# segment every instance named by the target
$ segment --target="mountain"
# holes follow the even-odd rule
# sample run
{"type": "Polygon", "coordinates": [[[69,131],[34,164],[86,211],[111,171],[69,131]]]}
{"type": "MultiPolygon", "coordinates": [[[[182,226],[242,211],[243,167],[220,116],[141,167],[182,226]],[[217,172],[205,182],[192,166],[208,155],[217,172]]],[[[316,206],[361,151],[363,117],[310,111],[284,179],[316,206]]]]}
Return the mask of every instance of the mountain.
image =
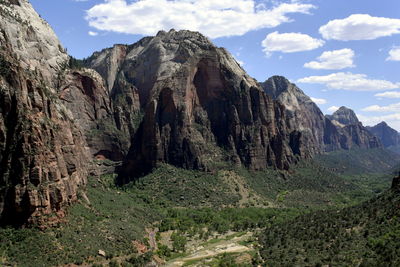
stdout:
{"type": "Polygon", "coordinates": [[[301,144],[300,150],[300,154],[310,156],[324,151],[324,138],[325,118],[323,114],[316,104],[299,88],[294,84],[289,82],[285,77],[279,76],[273,76],[263,83],[261,85],[266,93],[279,102],[285,107],[285,112],[288,126],[291,130],[296,132],[301,144]]]}
{"type": "Polygon", "coordinates": [[[367,127],[368,130],[373,134],[379,138],[384,146],[387,147],[399,146],[400,144],[400,136],[398,132],[394,129],[389,126],[386,122],[382,122],[372,127],[367,127]]]}
{"type": "Polygon", "coordinates": [[[217,47],[200,33],[188,31],[160,31],[156,36],[144,38],[132,45],[116,45],[95,53],[85,60],[77,60],[69,56],[50,27],[34,10],[27,0],[0,1],[1,20],[0,25],[0,193],[0,224],[22,225],[28,223],[56,222],[65,215],[65,209],[76,200],[79,192],[84,195],[88,175],[97,176],[103,171],[96,165],[106,159],[123,162],[119,168],[117,182],[122,185],[149,173],[152,169],[165,163],[180,167],[214,172],[224,165],[240,165],[252,170],[260,170],[270,167],[287,171],[291,164],[325,151],[358,147],[366,148],[379,147],[380,143],[369,134],[360,123],[338,126],[324,116],[315,104],[300,89],[283,77],[275,76],[261,84],[249,76],[225,49],[217,47]]]}
{"type": "Polygon", "coordinates": [[[344,125],[359,124],[360,122],[357,117],[354,111],[346,107],[343,106],[341,107],[331,115],[327,115],[325,116],[336,124],[340,125],[344,125]]]}
{"type": "Polygon", "coordinates": [[[284,107],[267,96],[257,82],[246,74],[240,66],[225,49],[216,47],[204,36],[196,32],[172,30],[168,32],[161,31],[154,37],[145,38],[133,45],[105,50],[92,56],[89,60],[91,66],[99,71],[104,69],[107,62],[118,62],[119,67],[107,69],[106,80],[114,81],[112,92],[128,90],[137,94],[133,100],[143,109],[143,120],[132,140],[132,146],[120,171],[120,182],[127,182],[152,170],[158,163],[163,162],[186,168],[208,170],[216,161],[221,161],[224,153],[232,161],[252,169],[262,169],[272,165],[282,169],[287,169],[291,163],[296,161],[298,141],[291,131],[289,133],[283,114],[284,107]],[[120,52],[114,52],[117,48],[120,52]]]}
{"type": "Polygon", "coordinates": [[[354,148],[378,148],[382,146],[380,142],[376,137],[369,133],[365,127],[360,123],[354,111],[345,107],[342,107],[332,115],[324,115],[318,107],[302,90],[282,76],[274,76],[261,84],[265,92],[284,106],[289,131],[297,131],[300,140],[302,154],[312,155],[341,149],[348,150],[354,148]]]}
{"type": "Polygon", "coordinates": [[[0,11],[1,15],[0,26],[1,31],[0,38],[0,189],[0,223],[18,225],[28,222],[36,223],[44,220],[52,222],[51,218],[44,219],[43,215],[57,214],[63,217],[64,207],[76,200],[78,188],[84,186],[87,181],[89,156],[86,150],[86,144],[83,134],[74,122],[74,118],[65,104],[58,96],[57,85],[59,81],[58,76],[61,70],[68,62],[68,56],[50,27],[34,10],[28,1],[0,1],[0,11]]]}
{"type": "Polygon", "coordinates": [[[340,143],[342,148],[347,149],[351,149],[352,147],[369,148],[378,148],[383,146],[379,139],[368,131],[368,129],[362,125],[362,124],[358,119],[354,111],[346,107],[342,106],[336,111],[331,115],[326,115],[326,118],[330,120],[335,126],[340,136],[340,143]]]}

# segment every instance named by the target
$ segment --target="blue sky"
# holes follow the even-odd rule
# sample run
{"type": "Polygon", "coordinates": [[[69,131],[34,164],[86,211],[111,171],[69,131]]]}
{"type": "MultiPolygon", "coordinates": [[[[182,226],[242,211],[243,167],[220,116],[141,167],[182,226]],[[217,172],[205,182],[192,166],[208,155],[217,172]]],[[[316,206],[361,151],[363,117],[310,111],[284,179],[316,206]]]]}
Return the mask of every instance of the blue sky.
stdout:
{"type": "Polygon", "coordinates": [[[396,129],[400,129],[400,0],[259,0],[177,0],[173,1],[163,0],[30,0],[34,7],[43,18],[47,20],[71,55],[78,58],[90,56],[94,52],[118,43],[131,44],[148,35],[154,35],[158,30],[181,29],[197,30],[209,37],[217,45],[227,48],[251,76],[262,82],[272,75],[283,75],[296,84],[315,100],[323,112],[329,114],[337,107],[344,105],[354,110],[365,125],[373,125],[383,120],[396,129]]]}

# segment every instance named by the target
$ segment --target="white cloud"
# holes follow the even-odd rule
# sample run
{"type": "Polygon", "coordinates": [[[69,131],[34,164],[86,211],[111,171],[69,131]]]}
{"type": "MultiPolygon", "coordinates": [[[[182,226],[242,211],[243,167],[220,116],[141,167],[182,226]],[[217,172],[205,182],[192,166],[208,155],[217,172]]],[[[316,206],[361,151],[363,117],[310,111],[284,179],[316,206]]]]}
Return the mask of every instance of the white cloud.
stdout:
{"type": "Polygon", "coordinates": [[[333,113],[339,109],[341,107],[336,106],[332,106],[328,108],[327,111],[331,112],[332,113],[333,113]]]}
{"type": "Polygon", "coordinates": [[[394,47],[396,48],[392,48],[389,52],[389,57],[385,60],[390,61],[400,61],[400,47],[394,47]]]}
{"type": "Polygon", "coordinates": [[[313,102],[320,105],[328,103],[327,102],[327,100],[325,99],[310,97],[313,102]]]}
{"type": "Polygon", "coordinates": [[[295,52],[306,51],[315,49],[324,45],[324,40],[315,39],[308,35],[299,33],[284,33],[280,34],[279,32],[272,32],[266,36],[266,37],[262,42],[262,46],[264,47],[263,51],[268,55],[269,55],[273,52],[279,51],[285,53],[290,53],[295,52]]]}
{"type": "Polygon", "coordinates": [[[87,33],[91,36],[97,36],[98,34],[98,32],[90,31],[87,33]]]}
{"type": "Polygon", "coordinates": [[[351,67],[355,67],[353,63],[353,59],[355,54],[353,50],[351,49],[345,48],[343,49],[330,51],[326,51],[321,54],[322,55],[317,58],[318,61],[312,61],[304,64],[304,67],[314,69],[333,69],[331,70],[347,68],[351,67]]]}
{"type": "Polygon", "coordinates": [[[387,98],[400,98],[400,92],[389,91],[387,92],[386,92],[375,94],[376,97],[387,98]]]}
{"type": "Polygon", "coordinates": [[[396,19],[381,17],[373,17],[367,14],[354,14],[344,19],[338,19],[329,21],[327,24],[320,27],[319,31],[325,39],[330,40],[330,39],[337,40],[345,41],[354,40],[372,40],[380,37],[389,36],[400,33],[400,19],[396,19]]]}
{"type": "Polygon", "coordinates": [[[322,84],[326,85],[329,89],[345,90],[356,91],[371,91],[388,90],[393,89],[400,88],[400,83],[394,83],[389,81],[383,80],[370,79],[364,74],[357,74],[349,73],[339,72],[323,76],[311,76],[303,78],[298,80],[299,83],[307,83],[322,84]]]}
{"type": "Polygon", "coordinates": [[[383,121],[387,122],[390,126],[398,131],[400,131],[400,113],[392,113],[394,114],[390,114],[381,116],[366,116],[359,114],[357,114],[357,116],[361,122],[365,125],[369,126],[373,126],[383,121]]]}
{"type": "Polygon", "coordinates": [[[362,109],[362,111],[369,112],[400,112],[400,102],[398,103],[396,103],[385,106],[373,105],[367,107],[362,109]]]}
{"type": "Polygon", "coordinates": [[[141,0],[137,1],[115,0],[104,0],[105,2],[94,6],[88,10],[86,18],[91,26],[99,30],[111,31],[132,34],[153,35],[160,30],[168,30],[172,28],[178,30],[185,29],[194,31],[198,31],[212,38],[216,38],[226,36],[239,36],[253,30],[275,27],[283,23],[292,21],[287,15],[291,13],[299,13],[308,14],[315,6],[311,4],[303,4],[298,1],[293,1],[289,3],[283,3],[267,9],[262,5],[257,5],[255,0],[177,0],[173,1],[165,0],[141,0]]]}

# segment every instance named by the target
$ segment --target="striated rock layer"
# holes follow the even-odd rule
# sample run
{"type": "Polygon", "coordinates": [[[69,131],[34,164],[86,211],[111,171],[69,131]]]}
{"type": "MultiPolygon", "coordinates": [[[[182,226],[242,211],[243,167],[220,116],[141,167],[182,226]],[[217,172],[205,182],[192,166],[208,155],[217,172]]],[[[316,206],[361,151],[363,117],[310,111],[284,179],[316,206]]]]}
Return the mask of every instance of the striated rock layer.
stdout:
{"type": "Polygon", "coordinates": [[[171,30],[170,32],[160,32],[154,37],[148,37],[131,46],[118,45],[97,53],[87,60],[87,64],[102,74],[106,81],[115,105],[120,107],[120,112],[115,114],[122,130],[130,131],[133,119],[128,116],[143,110],[143,119],[139,128],[134,134],[131,147],[120,173],[119,179],[122,184],[150,171],[159,162],[167,162],[184,168],[207,169],[217,160],[218,150],[226,151],[230,160],[253,169],[261,169],[271,165],[285,170],[293,162],[300,153],[297,132],[289,132],[286,124],[284,107],[272,100],[255,80],[248,76],[228,52],[224,49],[215,47],[207,38],[196,32],[171,30]],[[120,103],[114,102],[120,97],[120,103]]]}
{"type": "Polygon", "coordinates": [[[300,154],[307,155],[313,155],[319,153],[341,149],[350,149],[355,147],[364,148],[375,148],[383,146],[379,140],[374,136],[360,123],[353,110],[343,107],[331,115],[325,116],[313,101],[300,89],[296,85],[291,83],[285,78],[281,76],[273,76],[262,84],[265,92],[281,103],[285,108],[286,118],[289,131],[297,131],[300,145],[300,154]]]}
{"type": "Polygon", "coordinates": [[[58,97],[57,89],[58,75],[62,65],[66,64],[68,58],[50,27],[35,12],[27,0],[19,0],[0,2],[0,115],[0,224],[21,225],[27,223],[41,223],[46,220],[44,215],[50,215],[55,213],[62,217],[65,208],[68,204],[77,199],[78,188],[86,185],[88,155],[86,151],[86,145],[83,134],[74,123],[70,112],[58,97]]]}

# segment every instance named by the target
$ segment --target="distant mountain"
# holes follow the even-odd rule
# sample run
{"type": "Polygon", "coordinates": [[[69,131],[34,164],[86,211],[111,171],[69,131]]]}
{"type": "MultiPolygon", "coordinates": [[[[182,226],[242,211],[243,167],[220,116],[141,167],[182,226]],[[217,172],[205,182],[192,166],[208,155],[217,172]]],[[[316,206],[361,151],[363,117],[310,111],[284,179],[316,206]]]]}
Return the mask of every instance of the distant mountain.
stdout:
{"type": "Polygon", "coordinates": [[[359,121],[354,111],[345,107],[342,107],[332,115],[324,115],[318,107],[302,90],[282,76],[273,76],[261,84],[265,92],[283,105],[285,109],[287,124],[292,131],[297,133],[296,137],[300,140],[299,152],[303,155],[311,155],[327,151],[332,151],[340,149],[365,148],[378,148],[382,146],[379,140],[367,130],[359,121]]]}
{"type": "Polygon", "coordinates": [[[368,130],[380,139],[382,143],[385,147],[389,147],[398,146],[400,145],[400,135],[396,130],[392,128],[385,122],[382,122],[372,127],[367,127],[368,130]]]}
{"type": "Polygon", "coordinates": [[[346,107],[343,106],[341,107],[331,115],[326,115],[326,117],[332,121],[336,121],[334,122],[337,123],[341,124],[345,126],[353,124],[356,124],[360,123],[354,111],[346,107]]]}

